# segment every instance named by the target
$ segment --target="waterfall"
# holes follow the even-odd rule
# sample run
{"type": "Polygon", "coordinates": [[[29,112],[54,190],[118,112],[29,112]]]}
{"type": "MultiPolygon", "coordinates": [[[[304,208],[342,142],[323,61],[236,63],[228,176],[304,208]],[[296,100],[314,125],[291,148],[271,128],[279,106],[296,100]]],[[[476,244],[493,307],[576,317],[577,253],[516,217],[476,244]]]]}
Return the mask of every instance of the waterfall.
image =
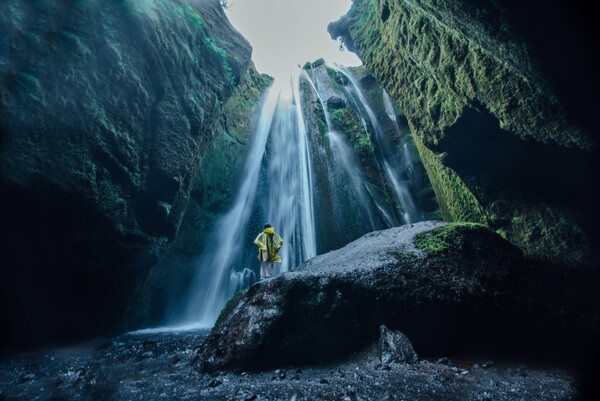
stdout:
{"type": "MultiPolygon", "coordinates": [[[[410,171],[412,160],[406,141],[394,149],[374,112],[349,71],[341,72],[352,85],[348,88],[334,83],[323,69],[315,82],[305,70],[288,81],[276,79],[263,98],[257,123],[248,147],[243,172],[227,212],[218,219],[196,264],[196,274],[184,315],[179,317],[177,324],[211,327],[226,301],[238,291],[248,287],[257,280],[259,265],[254,239],[266,223],[270,223],[285,241],[280,253],[283,263],[275,265],[276,273],[289,271],[307,259],[345,244],[370,231],[396,226],[401,222],[394,206],[401,202],[404,222],[417,221],[420,216],[410,193],[400,174],[410,171]],[[345,97],[352,107],[338,109],[351,114],[376,146],[357,154],[355,138],[347,132],[336,131],[323,95],[345,97]],[[326,133],[317,113],[319,105],[324,114],[326,133]]],[[[394,125],[397,134],[402,134],[391,99],[383,92],[385,111],[394,125]]],[[[336,113],[336,125],[341,117],[336,113]]]]}
{"type": "Polygon", "coordinates": [[[408,138],[409,134],[406,130],[401,128],[398,119],[394,105],[392,100],[388,93],[382,87],[382,95],[385,111],[393,124],[396,132],[404,141],[401,146],[401,150],[403,166],[412,180],[418,180],[418,177],[415,176],[415,172],[413,166],[413,160],[417,160],[417,156],[412,152],[406,139],[408,138]]]}
{"type": "Polygon", "coordinates": [[[291,90],[281,81],[275,81],[264,97],[257,126],[249,146],[243,171],[243,176],[229,209],[217,222],[207,241],[207,245],[197,263],[197,272],[184,316],[177,323],[186,325],[193,324],[206,327],[212,326],[225,303],[236,291],[246,288],[255,281],[258,268],[255,245],[251,242],[262,229],[262,223],[270,222],[285,241],[280,253],[283,260],[280,271],[286,271],[316,254],[314,219],[314,208],[312,196],[311,160],[298,93],[298,77],[290,82],[291,90]]]}
{"type": "Polygon", "coordinates": [[[333,130],[331,119],[329,112],[315,84],[309,75],[305,72],[302,77],[306,80],[317,97],[323,111],[325,117],[327,128],[327,135],[335,161],[341,166],[352,185],[357,199],[361,207],[361,211],[366,217],[370,230],[374,230],[384,228],[377,224],[373,212],[374,210],[378,211],[381,215],[386,224],[386,227],[391,227],[395,225],[395,220],[385,209],[367,186],[365,178],[352,154],[352,152],[341,136],[333,130]]]}
{"type": "MultiPolygon", "coordinates": [[[[334,68],[337,72],[346,76],[351,84],[352,90],[366,113],[374,133],[375,144],[381,159],[381,163],[386,176],[389,183],[393,189],[397,199],[402,206],[403,212],[403,219],[405,223],[415,222],[424,219],[418,208],[407,186],[401,178],[400,173],[404,170],[395,154],[393,147],[389,141],[377,117],[372,108],[367,101],[363,92],[350,70],[346,68],[334,68]]],[[[392,121],[396,123],[395,110],[393,113],[394,118],[392,121]]]]}
{"type": "Polygon", "coordinates": [[[388,93],[384,90],[382,90],[382,94],[384,106],[386,113],[390,119],[393,123],[397,131],[399,132],[400,130],[396,113],[392,100],[388,93]]]}
{"type": "Polygon", "coordinates": [[[285,242],[280,252],[283,261],[280,266],[276,266],[283,272],[287,271],[308,258],[316,256],[316,249],[314,219],[314,209],[312,195],[312,176],[306,129],[304,122],[298,91],[299,80],[297,75],[292,78],[291,87],[291,95],[280,97],[275,118],[272,129],[267,155],[268,160],[267,179],[269,195],[266,216],[270,224],[274,226],[285,242]]]}

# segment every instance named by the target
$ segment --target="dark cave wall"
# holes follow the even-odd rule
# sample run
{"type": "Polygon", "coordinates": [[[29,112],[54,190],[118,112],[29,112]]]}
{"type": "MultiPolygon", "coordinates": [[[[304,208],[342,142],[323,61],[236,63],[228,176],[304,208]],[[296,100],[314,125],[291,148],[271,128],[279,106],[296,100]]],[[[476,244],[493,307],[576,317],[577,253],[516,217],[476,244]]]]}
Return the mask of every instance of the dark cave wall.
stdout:
{"type": "Polygon", "coordinates": [[[5,231],[1,247],[2,325],[2,347],[38,344],[106,334],[122,329],[123,316],[132,293],[177,234],[205,151],[210,147],[225,104],[243,78],[250,64],[251,47],[230,25],[218,1],[85,1],[75,3],[56,1],[40,2],[18,1],[0,3],[0,186],[2,190],[1,217],[5,231]]]}
{"type": "Polygon", "coordinates": [[[513,1],[499,3],[490,1],[355,0],[351,11],[328,28],[333,37],[341,37],[349,49],[357,52],[367,67],[400,105],[407,118],[445,218],[449,220],[481,222],[488,225],[525,250],[528,255],[545,263],[579,266],[594,264],[598,261],[593,249],[597,242],[595,205],[599,198],[594,173],[598,166],[596,124],[591,113],[598,105],[595,95],[599,80],[591,73],[597,65],[590,55],[597,47],[588,35],[593,29],[590,21],[575,11],[577,7],[556,1],[523,5],[513,1]]]}

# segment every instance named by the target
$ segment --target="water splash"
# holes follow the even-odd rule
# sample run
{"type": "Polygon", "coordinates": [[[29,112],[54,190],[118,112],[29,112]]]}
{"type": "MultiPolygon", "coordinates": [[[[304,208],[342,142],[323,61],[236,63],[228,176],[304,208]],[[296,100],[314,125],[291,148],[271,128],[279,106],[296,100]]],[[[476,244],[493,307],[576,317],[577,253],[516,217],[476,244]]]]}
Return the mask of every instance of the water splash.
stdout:
{"type": "Polygon", "coordinates": [[[235,271],[231,272],[230,279],[229,287],[234,293],[243,289],[247,288],[256,281],[256,274],[252,269],[245,268],[241,271],[235,271]]]}
{"type": "Polygon", "coordinates": [[[384,90],[382,90],[382,92],[383,102],[386,113],[390,119],[393,123],[395,127],[398,132],[400,131],[400,126],[399,128],[398,120],[394,105],[392,100],[388,93],[384,90]]]}

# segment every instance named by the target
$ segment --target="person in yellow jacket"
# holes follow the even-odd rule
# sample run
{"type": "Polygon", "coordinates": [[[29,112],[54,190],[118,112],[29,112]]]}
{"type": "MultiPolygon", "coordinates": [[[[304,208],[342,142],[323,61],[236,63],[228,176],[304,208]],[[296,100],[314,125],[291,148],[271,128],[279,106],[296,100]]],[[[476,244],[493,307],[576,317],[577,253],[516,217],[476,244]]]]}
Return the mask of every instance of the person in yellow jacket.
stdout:
{"type": "Polygon", "coordinates": [[[256,238],[254,242],[259,248],[258,258],[261,262],[260,276],[262,280],[269,277],[273,274],[273,263],[281,263],[281,258],[278,253],[283,243],[282,238],[275,232],[273,227],[269,224],[266,224],[263,231],[256,238]]]}

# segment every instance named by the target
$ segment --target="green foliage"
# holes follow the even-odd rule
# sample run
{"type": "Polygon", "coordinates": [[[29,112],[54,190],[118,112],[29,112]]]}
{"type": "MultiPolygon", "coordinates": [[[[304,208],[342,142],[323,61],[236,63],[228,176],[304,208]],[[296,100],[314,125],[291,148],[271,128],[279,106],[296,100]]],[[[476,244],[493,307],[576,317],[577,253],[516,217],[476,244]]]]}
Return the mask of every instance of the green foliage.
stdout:
{"type": "Polygon", "coordinates": [[[480,228],[487,229],[487,227],[483,225],[475,223],[454,223],[426,232],[418,234],[416,237],[416,244],[419,249],[429,254],[445,254],[457,249],[461,249],[465,240],[464,233],[475,228],[480,228]]]}
{"type": "MultiPolygon", "coordinates": [[[[454,170],[445,163],[445,136],[463,115],[465,108],[475,106],[497,118],[500,128],[523,139],[585,149],[593,148],[595,141],[588,135],[570,123],[562,106],[531,59],[526,43],[507,26],[495,26],[480,15],[486,6],[485,2],[473,7],[465,7],[450,0],[440,0],[432,3],[423,1],[374,0],[354,2],[349,14],[336,23],[336,32],[349,37],[358,49],[366,66],[404,111],[414,135],[416,145],[440,205],[440,211],[444,219],[451,221],[468,221],[489,225],[501,235],[521,247],[531,257],[575,266],[590,259],[590,246],[574,217],[556,208],[529,200],[524,202],[519,194],[498,188],[482,174],[454,170]],[[383,7],[388,7],[391,15],[384,21],[380,18],[383,7]],[[499,207],[502,202],[507,206],[499,207]]],[[[453,160],[460,159],[460,151],[454,150],[453,160]]]]}
{"type": "Polygon", "coordinates": [[[394,253],[394,256],[399,263],[399,264],[403,266],[407,264],[412,265],[412,263],[419,257],[413,252],[396,252],[398,253],[394,253]]]}
{"type": "Polygon", "coordinates": [[[488,27],[476,17],[459,23],[453,20],[456,7],[443,4],[452,0],[441,0],[436,8],[447,12],[443,19],[431,12],[430,7],[422,7],[416,2],[376,0],[372,1],[355,2],[350,12],[341,23],[348,29],[356,46],[360,49],[365,63],[376,78],[385,85],[392,97],[400,101],[402,110],[414,121],[418,120],[418,133],[425,144],[435,144],[446,128],[453,125],[465,107],[476,101],[481,103],[500,121],[501,127],[511,131],[524,138],[533,137],[541,141],[590,148],[594,142],[580,130],[569,123],[566,114],[556,98],[530,62],[528,54],[523,45],[511,38],[507,45],[505,36],[501,41],[488,32],[488,27]],[[391,11],[391,17],[384,23],[379,17],[385,4],[391,11]]]}
{"type": "Polygon", "coordinates": [[[326,66],[326,70],[328,75],[333,82],[337,82],[338,77],[338,73],[332,68],[328,66],[326,66]]]}

